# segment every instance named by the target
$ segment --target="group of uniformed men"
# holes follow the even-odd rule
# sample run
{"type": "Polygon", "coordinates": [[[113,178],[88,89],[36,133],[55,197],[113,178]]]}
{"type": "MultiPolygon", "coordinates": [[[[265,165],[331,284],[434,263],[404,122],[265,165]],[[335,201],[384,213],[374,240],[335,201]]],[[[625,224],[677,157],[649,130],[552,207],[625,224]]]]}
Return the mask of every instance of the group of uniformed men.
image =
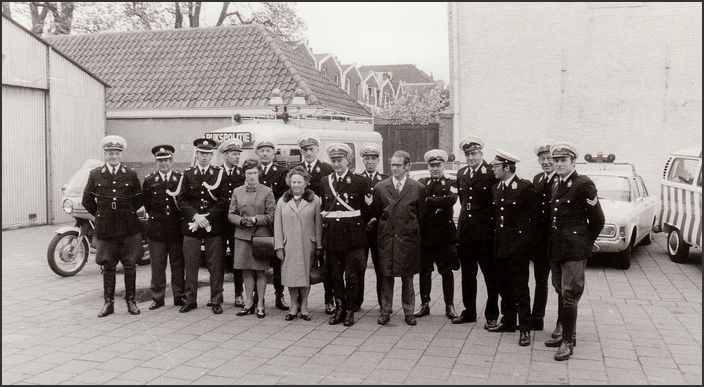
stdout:
{"type": "MultiPolygon", "coordinates": [[[[493,332],[520,332],[519,346],[530,345],[530,331],[543,329],[550,271],[558,299],[558,322],[546,346],[558,348],[555,360],[568,360],[576,344],[577,305],[584,289],[584,266],[605,220],[592,181],[574,171],[577,150],[571,143],[542,140],[533,147],[543,171],[535,176],[532,182],[516,177],[517,156],[497,148],[495,159],[488,164],[483,158],[483,140],[469,135],[459,143],[467,162],[454,179],[444,174],[448,153],[435,148],[424,155],[431,176],[410,184],[406,177],[411,165],[407,152],[397,151],[392,159],[392,177],[377,172],[381,148],[375,144],[364,144],[360,150],[365,170],[354,174],[347,168],[353,151],[344,143],[331,144],[325,149],[333,165],[318,160],[320,141],[314,134],[299,137],[303,167],[312,175],[310,187],[321,199],[323,226],[325,308],[330,324],[354,325],[354,314],[363,303],[365,270],[370,253],[376,274],[377,301],[381,308],[378,324],[388,324],[394,275],[404,278],[402,297],[406,324],[416,325],[416,318],[430,314],[430,290],[434,264],[441,277],[446,316],[455,324],[476,322],[477,274],[480,266],[487,290],[484,329],[493,332]],[[384,233],[398,226],[410,232],[410,244],[415,231],[419,237],[420,255],[403,248],[398,230],[388,238],[384,233]],[[456,314],[454,307],[454,271],[461,267],[463,312],[456,314]],[[413,274],[420,272],[420,308],[414,313],[413,274]],[[534,262],[535,293],[532,311],[528,283],[530,259],[534,262]],[[453,206],[459,198],[461,208],[456,229],[453,219],[453,206]],[[387,192],[374,192],[382,186],[387,192]]],[[[135,301],[136,261],[141,253],[141,224],[135,212],[143,205],[150,216],[144,231],[152,260],[151,311],[165,305],[167,256],[170,263],[174,303],[182,314],[198,307],[196,302],[201,246],[205,246],[205,261],[210,274],[210,305],[214,314],[222,314],[223,284],[227,248],[234,255],[233,225],[226,218],[232,191],[244,183],[244,175],[239,165],[242,142],[235,138],[223,142],[218,149],[225,159],[222,166],[210,165],[217,144],[213,139],[196,138],[196,164],[181,174],[173,170],[173,145],[156,145],[152,150],[158,170],[146,176],[141,188],[135,171],[120,162],[127,141],[118,136],[107,136],[100,142],[107,163],[91,171],[82,201],[85,208],[96,217],[96,261],[103,266],[104,302],[99,318],[114,313],[115,269],[118,262],[123,263],[128,312],[140,314],[135,301]]],[[[262,165],[260,182],[272,188],[277,201],[287,189],[285,179],[288,169],[274,163],[277,145],[272,139],[260,139],[253,145],[262,165]]],[[[281,284],[280,261],[272,259],[277,308],[288,311],[281,284]]],[[[235,306],[243,306],[241,273],[234,270],[235,306]]]]}

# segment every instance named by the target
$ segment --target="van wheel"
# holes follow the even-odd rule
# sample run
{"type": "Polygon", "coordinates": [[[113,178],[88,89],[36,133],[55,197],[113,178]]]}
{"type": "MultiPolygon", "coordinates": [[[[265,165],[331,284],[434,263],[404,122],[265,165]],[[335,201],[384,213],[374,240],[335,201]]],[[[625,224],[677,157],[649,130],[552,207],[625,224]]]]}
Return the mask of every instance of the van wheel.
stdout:
{"type": "Polygon", "coordinates": [[[668,234],[667,243],[667,251],[671,261],[677,263],[683,263],[687,260],[689,253],[690,246],[685,243],[682,237],[681,231],[673,227],[668,234]]]}

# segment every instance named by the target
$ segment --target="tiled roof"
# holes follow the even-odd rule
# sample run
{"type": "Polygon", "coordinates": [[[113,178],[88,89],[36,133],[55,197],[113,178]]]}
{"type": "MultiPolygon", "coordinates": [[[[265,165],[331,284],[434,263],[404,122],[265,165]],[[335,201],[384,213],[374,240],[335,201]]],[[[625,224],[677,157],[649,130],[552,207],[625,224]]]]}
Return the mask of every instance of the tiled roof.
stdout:
{"type": "Polygon", "coordinates": [[[395,90],[398,90],[398,87],[401,81],[408,83],[432,83],[434,82],[433,78],[429,76],[412,64],[399,64],[395,65],[376,65],[360,66],[359,71],[366,76],[370,71],[377,72],[389,72],[393,74],[391,82],[395,90]]]}
{"type": "Polygon", "coordinates": [[[319,106],[345,114],[368,116],[368,112],[350,96],[317,70],[293,48],[259,25],[182,29],[139,32],[129,32],[52,36],[45,39],[56,49],[66,54],[113,86],[107,90],[107,110],[134,109],[171,109],[229,107],[264,107],[268,105],[271,89],[281,89],[285,101],[289,101],[298,87],[305,91],[308,105],[319,106]]]}

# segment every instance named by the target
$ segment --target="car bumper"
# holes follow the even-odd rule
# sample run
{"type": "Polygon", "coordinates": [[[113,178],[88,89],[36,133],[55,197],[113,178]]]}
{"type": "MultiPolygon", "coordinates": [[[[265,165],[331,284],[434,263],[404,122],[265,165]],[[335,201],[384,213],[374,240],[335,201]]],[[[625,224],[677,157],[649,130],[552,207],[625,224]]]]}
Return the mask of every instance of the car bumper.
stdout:
{"type": "Polygon", "coordinates": [[[627,245],[626,238],[608,239],[604,239],[598,238],[596,242],[598,249],[595,246],[592,250],[592,252],[607,253],[615,253],[620,252],[626,249],[627,245]]]}

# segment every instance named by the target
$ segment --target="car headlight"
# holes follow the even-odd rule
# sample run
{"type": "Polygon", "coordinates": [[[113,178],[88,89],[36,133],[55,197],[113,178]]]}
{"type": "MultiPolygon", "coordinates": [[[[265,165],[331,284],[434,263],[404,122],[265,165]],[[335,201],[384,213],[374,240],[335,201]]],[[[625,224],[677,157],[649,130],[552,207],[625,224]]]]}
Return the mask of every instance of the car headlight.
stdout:
{"type": "Polygon", "coordinates": [[[610,224],[606,224],[601,231],[599,235],[599,237],[608,238],[612,238],[616,236],[616,233],[617,229],[615,225],[610,224]]]}
{"type": "Polygon", "coordinates": [[[71,200],[70,199],[66,199],[63,201],[63,205],[62,208],[65,213],[70,214],[73,212],[73,204],[71,200]]]}

